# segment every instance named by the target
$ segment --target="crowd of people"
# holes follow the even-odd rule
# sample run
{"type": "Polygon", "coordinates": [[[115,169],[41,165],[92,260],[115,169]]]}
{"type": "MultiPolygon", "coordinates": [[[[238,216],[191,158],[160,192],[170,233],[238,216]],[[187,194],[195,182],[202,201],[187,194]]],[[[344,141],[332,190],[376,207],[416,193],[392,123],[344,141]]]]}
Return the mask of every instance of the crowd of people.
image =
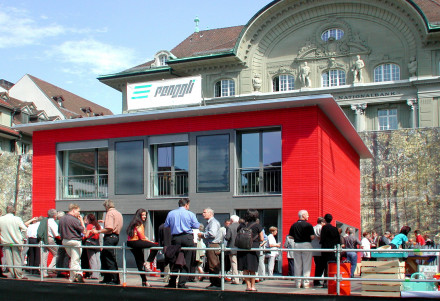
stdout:
{"type": "MultiPolygon", "coordinates": [[[[224,265],[229,274],[234,275],[228,279],[232,285],[246,284],[246,291],[257,291],[256,284],[269,276],[273,276],[277,260],[281,257],[280,248],[296,249],[287,251],[288,269],[288,276],[311,277],[312,259],[315,266],[315,277],[327,276],[329,263],[336,261],[335,253],[321,251],[321,249],[333,249],[338,245],[346,249],[373,249],[385,246],[395,249],[416,244],[421,246],[432,243],[427,236],[423,236],[420,230],[414,230],[415,240],[407,238],[412,228],[404,226],[396,236],[387,231],[380,237],[375,231],[363,233],[360,241],[354,228],[347,227],[344,233],[332,223],[334,217],[330,214],[318,218],[315,226],[309,223],[309,215],[307,210],[299,210],[298,220],[292,224],[283,244],[277,241],[278,227],[270,226],[268,236],[260,223],[258,210],[248,209],[242,219],[233,214],[222,226],[215,216],[213,208],[204,208],[202,215],[206,222],[206,227],[198,221],[195,214],[189,210],[191,200],[184,198],[178,201],[178,208],[169,212],[164,223],[159,228],[159,234],[155,243],[146,236],[145,225],[148,211],[142,208],[137,210],[127,228],[127,244],[134,258],[138,271],[152,272],[151,263],[156,259],[164,272],[198,273],[198,277],[183,275],[166,275],[163,280],[167,282],[166,287],[177,288],[187,288],[187,281],[202,281],[207,277],[210,283],[207,288],[219,288],[221,284],[220,272],[222,263],[219,249],[223,245],[234,250],[228,250],[224,257],[224,265]],[[251,232],[251,248],[260,250],[235,250],[238,233],[251,232]],[[159,246],[164,250],[150,250],[148,257],[145,261],[144,250],[159,246]],[[196,250],[181,249],[183,247],[197,247],[196,250]]],[[[45,277],[68,277],[70,282],[83,283],[85,275],[91,279],[98,279],[102,275],[101,284],[120,285],[116,254],[116,250],[111,248],[119,244],[119,237],[123,224],[123,217],[110,199],[102,203],[106,211],[105,220],[99,221],[93,213],[82,217],[80,206],[71,203],[67,213],[50,209],[45,217],[33,218],[25,223],[16,215],[13,206],[6,207],[6,215],[0,217],[1,242],[11,246],[3,246],[4,257],[7,265],[22,266],[26,255],[30,274],[38,274],[40,263],[47,268],[41,271],[45,277]],[[45,244],[41,259],[39,247],[22,248],[13,244],[23,244],[22,232],[26,233],[26,242],[31,245],[45,244]],[[97,272],[83,273],[84,266],[92,270],[107,270],[112,272],[97,272]],[[69,273],[52,269],[56,268],[68,269],[69,273]],[[87,246],[94,248],[81,248],[87,246]]],[[[361,252],[348,251],[343,253],[343,260],[351,263],[351,277],[355,276],[355,271],[359,256],[364,260],[373,260],[369,251],[361,252]]],[[[296,288],[326,287],[326,281],[302,279],[294,279],[296,288]]],[[[9,268],[11,278],[26,279],[20,267],[9,268]]],[[[148,273],[140,273],[142,286],[150,287],[147,277],[148,273]]],[[[6,277],[1,270],[0,277],[6,277]]]]}
{"type": "MultiPolygon", "coordinates": [[[[22,266],[27,263],[29,274],[36,274],[43,273],[43,277],[64,277],[68,275],[70,282],[84,283],[82,268],[85,264],[81,262],[86,260],[86,266],[93,270],[106,270],[113,271],[118,269],[115,250],[100,246],[116,246],[119,241],[119,236],[123,223],[122,215],[116,210],[114,204],[110,199],[103,203],[107,213],[105,219],[101,225],[94,214],[89,214],[84,219],[77,204],[70,204],[67,213],[53,209],[48,210],[47,217],[35,217],[24,223],[22,219],[15,215],[15,210],[13,206],[7,206],[5,215],[0,217],[0,227],[1,243],[6,245],[2,246],[6,265],[16,266],[9,269],[10,277],[20,279],[27,279],[23,272],[22,266]],[[45,245],[41,257],[38,245],[41,241],[45,245]],[[66,269],[68,273],[57,270],[53,268],[66,269]],[[15,246],[29,243],[30,247],[15,246]],[[81,248],[84,246],[93,246],[96,248],[81,248]],[[40,265],[46,268],[40,271],[40,265]],[[50,254],[52,258],[49,263],[50,254]]],[[[99,283],[120,284],[119,273],[106,272],[102,274],[104,279],[99,283]]],[[[88,276],[93,279],[98,279],[99,273],[95,271],[88,276]]],[[[0,277],[8,277],[3,274],[3,269],[0,269],[0,277]]]]}

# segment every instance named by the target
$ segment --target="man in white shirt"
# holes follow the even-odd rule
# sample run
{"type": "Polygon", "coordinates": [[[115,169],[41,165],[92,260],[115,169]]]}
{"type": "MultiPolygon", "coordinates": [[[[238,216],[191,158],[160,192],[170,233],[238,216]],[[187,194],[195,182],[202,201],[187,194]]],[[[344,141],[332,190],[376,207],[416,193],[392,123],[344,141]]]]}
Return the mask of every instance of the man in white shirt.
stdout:
{"type": "MultiPolygon", "coordinates": [[[[199,233],[199,237],[204,239],[205,245],[210,248],[214,248],[219,247],[223,239],[222,234],[220,230],[220,224],[216,218],[215,220],[213,209],[209,208],[205,208],[203,212],[203,218],[209,222],[205,228],[205,232],[199,233]]],[[[220,270],[220,264],[219,257],[214,250],[207,250],[206,255],[208,262],[208,270],[210,274],[218,274],[220,270]]],[[[215,288],[221,286],[221,282],[220,278],[211,277],[209,278],[211,283],[207,288],[215,288]]]]}
{"type": "MultiPolygon", "coordinates": [[[[57,211],[54,209],[49,209],[48,212],[48,216],[47,220],[43,220],[43,222],[47,222],[47,241],[48,245],[56,245],[56,241],[55,238],[60,239],[60,236],[58,230],[58,225],[56,221],[57,217],[57,211]]],[[[56,247],[45,247],[43,253],[43,266],[49,268],[44,273],[44,277],[49,277],[48,272],[51,269],[55,268],[57,258],[57,254],[58,248],[56,247]],[[48,261],[49,251],[53,257],[51,263],[48,265],[48,261]]]]}
{"type": "MultiPolygon", "coordinates": [[[[21,247],[12,245],[17,244],[22,244],[24,239],[24,233],[26,232],[27,228],[20,217],[15,217],[15,208],[12,206],[7,206],[6,210],[7,214],[1,217],[0,218],[0,226],[1,240],[2,244],[8,244],[8,246],[4,246],[3,248],[7,265],[22,266],[23,264],[21,256],[21,247]]],[[[9,268],[12,278],[23,279],[28,279],[23,276],[22,268],[9,268]]],[[[35,219],[31,219],[28,223],[32,222],[35,219]]]]}
{"type": "MultiPolygon", "coordinates": [[[[27,233],[27,242],[28,244],[37,245],[34,247],[29,247],[27,252],[25,253],[28,256],[27,265],[31,267],[39,267],[40,265],[40,249],[38,245],[37,231],[41,221],[42,217],[41,217],[28,226],[27,233]]],[[[39,274],[39,270],[37,269],[33,269],[29,271],[32,274],[39,274]]],[[[24,249],[23,252],[24,254],[24,249]]]]}
{"type": "MultiPolygon", "coordinates": [[[[363,235],[363,237],[361,241],[361,248],[364,249],[369,249],[371,248],[370,241],[370,233],[366,232],[364,232],[363,235]]],[[[363,252],[362,255],[362,260],[366,260],[366,261],[370,260],[371,257],[370,252],[363,252]]]]}

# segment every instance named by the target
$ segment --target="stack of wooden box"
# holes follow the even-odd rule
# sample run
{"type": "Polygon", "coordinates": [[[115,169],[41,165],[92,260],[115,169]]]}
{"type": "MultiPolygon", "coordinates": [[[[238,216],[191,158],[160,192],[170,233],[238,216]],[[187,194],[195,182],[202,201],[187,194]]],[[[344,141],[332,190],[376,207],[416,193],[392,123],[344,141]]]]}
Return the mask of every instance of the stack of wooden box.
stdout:
{"type": "MultiPolygon", "coordinates": [[[[401,262],[398,260],[391,260],[381,261],[362,261],[361,270],[361,279],[405,279],[405,262],[401,262]]],[[[368,281],[362,281],[362,295],[373,296],[381,296],[400,297],[401,285],[402,282],[368,281]]]]}

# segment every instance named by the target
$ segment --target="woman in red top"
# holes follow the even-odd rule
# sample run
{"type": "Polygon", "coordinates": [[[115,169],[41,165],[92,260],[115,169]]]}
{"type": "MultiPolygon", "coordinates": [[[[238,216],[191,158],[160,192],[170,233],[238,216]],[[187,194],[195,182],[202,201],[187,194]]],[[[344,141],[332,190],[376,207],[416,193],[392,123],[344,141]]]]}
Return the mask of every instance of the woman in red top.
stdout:
{"type": "MultiPolygon", "coordinates": [[[[148,248],[155,247],[159,244],[149,241],[145,235],[145,231],[144,224],[146,220],[147,216],[147,211],[144,209],[138,209],[135,214],[127,229],[128,239],[127,246],[131,248],[131,251],[134,256],[138,270],[143,272],[144,268],[144,256],[143,249],[148,248]]],[[[150,287],[151,286],[147,281],[146,274],[140,274],[142,281],[142,286],[150,287]]],[[[151,253],[149,258],[152,257],[151,253]]]]}
{"type": "MultiPolygon", "coordinates": [[[[87,224],[85,238],[85,246],[99,246],[99,234],[93,234],[92,231],[93,229],[100,230],[101,228],[94,214],[88,214],[86,217],[86,222],[87,224]]],[[[100,254],[100,249],[96,248],[86,248],[87,256],[91,270],[97,270],[101,269],[100,254]]],[[[99,279],[99,272],[92,272],[90,279],[99,279]]]]}

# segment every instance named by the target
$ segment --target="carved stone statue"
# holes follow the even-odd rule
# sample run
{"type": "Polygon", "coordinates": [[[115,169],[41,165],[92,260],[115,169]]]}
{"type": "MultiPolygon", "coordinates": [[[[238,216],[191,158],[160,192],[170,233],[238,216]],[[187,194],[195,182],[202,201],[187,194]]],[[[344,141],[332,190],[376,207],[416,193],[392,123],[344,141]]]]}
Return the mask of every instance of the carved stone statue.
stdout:
{"type": "Polygon", "coordinates": [[[328,61],[328,68],[336,68],[337,66],[335,58],[330,58],[328,61]]]}
{"type": "Polygon", "coordinates": [[[417,61],[415,56],[413,56],[410,58],[410,62],[408,64],[408,69],[410,77],[413,77],[417,75],[417,61]]]}
{"type": "Polygon", "coordinates": [[[309,88],[307,87],[311,87],[310,72],[310,68],[307,63],[306,61],[302,67],[301,65],[299,76],[301,82],[303,86],[304,87],[309,88]]]}
{"type": "Polygon", "coordinates": [[[261,88],[261,81],[260,76],[259,74],[255,74],[253,79],[252,80],[253,87],[254,91],[259,92],[261,88]]]}
{"type": "Polygon", "coordinates": [[[365,66],[365,65],[364,61],[360,58],[360,55],[356,55],[356,60],[352,68],[353,76],[353,83],[358,82],[362,82],[363,78],[362,73],[364,71],[362,71],[365,66]]]}

